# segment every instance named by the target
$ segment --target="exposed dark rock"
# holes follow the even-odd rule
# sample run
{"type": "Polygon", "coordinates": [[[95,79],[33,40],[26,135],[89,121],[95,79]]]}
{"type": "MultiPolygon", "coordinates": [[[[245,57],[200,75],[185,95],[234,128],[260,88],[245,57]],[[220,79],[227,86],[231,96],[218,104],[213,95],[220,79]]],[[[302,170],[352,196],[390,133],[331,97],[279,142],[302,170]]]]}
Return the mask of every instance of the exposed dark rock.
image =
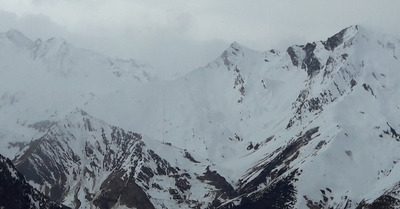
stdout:
{"type": "Polygon", "coordinates": [[[162,188],[159,184],[155,183],[154,184],[153,182],[152,187],[157,189],[159,190],[162,190],[162,188]]]}
{"type": "Polygon", "coordinates": [[[294,123],[293,117],[292,119],[290,119],[286,127],[286,129],[288,129],[292,127],[294,123]]]}
{"type": "Polygon", "coordinates": [[[222,58],[224,65],[228,68],[226,69],[230,70],[232,66],[232,64],[229,59],[228,60],[229,55],[228,51],[224,51],[221,56],[221,60],[222,58]]]}
{"type": "Polygon", "coordinates": [[[183,156],[191,161],[191,162],[196,163],[200,163],[200,162],[196,160],[192,157],[190,153],[185,150],[185,156],[183,156]]]}
{"type": "MultiPolygon", "coordinates": [[[[151,168],[144,166],[142,166],[140,170],[142,171],[140,172],[139,173],[137,177],[138,179],[144,182],[149,183],[150,179],[154,176],[154,173],[151,168]]],[[[165,175],[165,173],[162,174],[165,175]]]]}
{"type": "Polygon", "coordinates": [[[278,181],[268,186],[268,188],[263,191],[259,193],[253,193],[249,195],[246,194],[242,196],[241,202],[238,206],[230,205],[225,205],[220,208],[227,209],[271,209],[292,208],[296,202],[296,198],[295,196],[297,192],[294,186],[293,187],[293,182],[297,180],[295,177],[297,171],[292,171],[289,175],[278,181]]]}
{"type": "Polygon", "coordinates": [[[242,138],[235,133],[235,134],[234,138],[229,137],[229,138],[232,142],[234,140],[239,141],[243,141],[243,138],[242,138]]]}
{"type": "Polygon", "coordinates": [[[298,67],[299,65],[299,59],[293,48],[294,47],[289,47],[287,50],[287,52],[289,55],[291,59],[293,65],[298,67]]]}
{"type": "Polygon", "coordinates": [[[183,200],[181,196],[178,191],[178,190],[170,188],[169,191],[169,192],[172,197],[172,199],[176,200],[178,203],[179,204],[183,202],[183,200]]]}
{"type": "Polygon", "coordinates": [[[241,96],[245,96],[245,90],[244,86],[245,82],[243,78],[240,73],[239,69],[236,66],[235,72],[237,73],[234,83],[234,87],[232,88],[236,89],[237,88],[241,95],[241,96]]]}
{"type": "Polygon", "coordinates": [[[303,114],[305,111],[312,112],[321,112],[323,109],[323,105],[334,101],[336,98],[332,96],[333,95],[329,92],[323,91],[325,92],[320,93],[320,96],[316,97],[309,98],[309,94],[310,94],[308,90],[302,90],[299,94],[298,98],[296,100],[292,105],[292,109],[296,110],[294,115],[289,121],[286,127],[286,129],[288,129],[292,127],[297,121],[302,121],[303,114]]]}
{"type": "Polygon", "coordinates": [[[100,189],[100,193],[93,202],[94,205],[101,209],[105,209],[112,208],[119,200],[121,205],[124,205],[130,208],[154,209],[154,207],[145,193],[135,182],[134,177],[123,177],[124,172],[114,171],[103,183],[100,189]]]}
{"type": "Polygon", "coordinates": [[[365,200],[361,201],[357,206],[356,209],[390,209],[399,208],[400,206],[400,199],[398,198],[400,193],[400,182],[399,182],[393,187],[388,190],[383,194],[374,200],[369,200],[367,201],[371,203],[367,203],[365,200]]]}
{"type": "MultiPolygon", "coordinates": [[[[398,134],[396,130],[391,126],[390,125],[388,122],[387,124],[389,127],[390,131],[390,135],[398,141],[400,141],[400,134],[398,134]]],[[[384,132],[386,131],[383,132],[388,135],[389,135],[389,131],[384,132]]]]}
{"type": "Polygon", "coordinates": [[[323,77],[325,78],[332,73],[332,68],[330,66],[333,62],[334,64],[335,59],[333,57],[329,56],[325,64],[324,72],[323,77]]]}
{"type": "MultiPolygon", "coordinates": [[[[344,42],[343,37],[346,32],[349,29],[347,28],[341,31],[333,36],[328,38],[327,41],[323,42],[322,42],[326,50],[333,50],[338,46],[344,42]]],[[[356,27],[357,30],[358,28],[358,26],[354,26],[356,27]]]]}
{"type": "Polygon", "coordinates": [[[373,91],[371,87],[367,84],[363,83],[365,84],[362,84],[363,88],[367,91],[369,91],[375,98],[376,96],[373,91]]]}
{"type": "Polygon", "coordinates": [[[148,150],[148,153],[153,160],[157,165],[157,174],[164,175],[178,174],[177,173],[177,169],[173,167],[164,159],[163,159],[152,150],[148,150]]]}
{"type": "Polygon", "coordinates": [[[176,195],[180,193],[175,189],[170,188],[169,190],[168,190],[171,195],[176,195]]]}
{"type": "Polygon", "coordinates": [[[319,142],[315,148],[316,150],[320,150],[322,147],[326,142],[323,140],[319,142]]]}
{"type": "Polygon", "coordinates": [[[352,88],[357,85],[357,83],[353,78],[350,82],[351,88],[352,88]]]}
{"type": "Polygon", "coordinates": [[[310,112],[317,110],[320,110],[322,107],[320,99],[317,97],[315,98],[311,98],[308,103],[309,108],[308,106],[309,113],[310,112]]]}
{"type": "Polygon", "coordinates": [[[360,202],[356,208],[357,209],[391,209],[398,208],[400,205],[400,200],[396,198],[389,195],[382,195],[371,203],[369,204],[364,201],[360,202]]]}
{"type": "Polygon", "coordinates": [[[245,96],[245,90],[244,86],[242,86],[239,88],[239,92],[240,92],[242,96],[245,96]]]}
{"type": "MultiPolygon", "coordinates": [[[[52,159],[43,151],[41,146],[48,143],[49,139],[45,137],[41,138],[32,142],[30,147],[24,154],[16,163],[16,166],[20,172],[24,175],[27,180],[31,180],[41,185],[45,182],[49,182],[52,187],[44,193],[47,195],[53,200],[56,201],[62,201],[63,195],[66,190],[64,186],[66,181],[66,173],[62,164],[56,163],[54,165],[54,159],[52,159]],[[29,158],[33,153],[37,158],[29,158]]],[[[57,152],[55,149],[50,146],[46,146],[50,151],[57,152]]]]}
{"type": "Polygon", "coordinates": [[[267,89],[266,85],[264,81],[265,80],[261,80],[262,84],[265,90],[266,89],[267,89]]]}
{"type": "Polygon", "coordinates": [[[273,135],[271,136],[266,139],[265,138],[265,143],[267,143],[272,140],[275,136],[276,135],[273,135]]]}
{"type": "Polygon", "coordinates": [[[306,53],[306,55],[302,63],[302,69],[306,69],[307,71],[308,76],[312,77],[313,75],[321,69],[321,64],[318,59],[313,52],[314,52],[316,45],[315,43],[308,43],[303,49],[306,53]]]}
{"type": "Polygon", "coordinates": [[[10,160],[0,155],[0,208],[21,208],[54,209],[67,209],[68,207],[59,204],[50,200],[39,192],[26,182],[25,178],[16,170],[14,166],[10,160]]]}
{"type": "MultiPolygon", "coordinates": [[[[316,47],[316,43],[312,43],[308,43],[304,46],[293,46],[288,48],[287,51],[291,59],[293,65],[297,67],[301,66],[302,69],[305,69],[309,77],[311,77],[320,71],[320,70],[322,66],[319,60],[314,53],[314,51],[316,47]],[[305,52],[305,58],[301,60],[299,56],[295,51],[295,47],[297,47],[305,52]]],[[[327,65],[331,64],[329,62],[329,58],[326,65],[327,65]]]]}
{"type": "Polygon", "coordinates": [[[216,196],[225,199],[232,198],[236,196],[237,194],[232,185],[227,182],[226,179],[215,171],[211,171],[207,166],[205,174],[204,172],[202,176],[199,176],[196,178],[202,181],[207,181],[208,184],[212,185],[218,190],[216,196]]]}
{"type": "Polygon", "coordinates": [[[175,182],[175,186],[183,192],[190,189],[191,187],[190,183],[184,178],[178,178],[175,182]]]}
{"type": "Polygon", "coordinates": [[[94,131],[96,131],[92,128],[89,118],[83,118],[84,124],[85,129],[91,132],[94,131]]]}
{"type": "Polygon", "coordinates": [[[28,125],[29,128],[33,128],[41,132],[43,132],[47,130],[52,126],[56,124],[56,122],[47,120],[43,120],[45,121],[41,121],[28,125]]]}
{"type": "Polygon", "coordinates": [[[247,148],[247,150],[249,150],[253,149],[253,145],[251,141],[247,148]]]}
{"type": "Polygon", "coordinates": [[[240,189],[238,193],[243,194],[250,193],[251,191],[255,191],[258,185],[265,183],[267,178],[269,178],[273,180],[279,177],[285,170],[292,160],[296,159],[292,155],[297,155],[298,150],[303,146],[307,145],[310,140],[311,140],[313,135],[319,131],[319,127],[315,127],[308,130],[300,137],[296,140],[287,145],[278,155],[267,163],[258,167],[253,168],[253,170],[249,173],[255,173],[262,169],[258,176],[254,178],[249,182],[240,181],[239,184],[240,189]],[[286,164],[281,170],[276,171],[276,167],[286,164]]]}

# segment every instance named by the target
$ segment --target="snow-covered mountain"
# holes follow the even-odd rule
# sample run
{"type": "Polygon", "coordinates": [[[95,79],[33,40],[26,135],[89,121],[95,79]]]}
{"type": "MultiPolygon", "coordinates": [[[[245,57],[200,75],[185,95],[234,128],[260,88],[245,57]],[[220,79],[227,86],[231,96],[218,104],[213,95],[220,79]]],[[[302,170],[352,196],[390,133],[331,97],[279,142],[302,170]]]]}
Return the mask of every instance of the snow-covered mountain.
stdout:
{"type": "Polygon", "coordinates": [[[74,109],[83,105],[100,94],[108,94],[126,88],[133,88],[137,85],[153,81],[158,79],[153,68],[149,65],[138,61],[132,60],[113,59],[87,50],[77,48],[60,38],[53,38],[46,41],[37,40],[31,41],[18,31],[12,30],[5,33],[0,34],[0,113],[2,117],[0,121],[0,148],[5,156],[13,158],[17,150],[12,146],[8,149],[2,149],[8,147],[8,141],[16,145],[21,145],[31,140],[34,135],[33,129],[43,129],[45,125],[49,125],[58,120],[74,109]]]}
{"type": "Polygon", "coordinates": [[[16,166],[35,187],[53,199],[74,208],[367,208],[400,207],[399,151],[400,145],[400,83],[399,39],[357,26],[350,26],[324,41],[291,46],[285,51],[270,50],[264,52],[254,51],[235,42],[216,59],[205,66],[174,80],[157,79],[153,68],[131,61],[113,60],[102,55],[76,48],[61,39],[33,42],[14,30],[0,35],[0,132],[1,154],[13,159],[16,166]]]}
{"type": "Polygon", "coordinates": [[[55,200],[77,208],[90,208],[94,207],[103,208],[120,207],[154,208],[152,204],[174,209],[176,203],[184,203],[187,207],[193,207],[207,203],[203,196],[215,197],[209,192],[214,190],[212,185],[206,183],[202,184],[202,178],[208,178],[195,174],[206,172],[206,168],[185,150],[159,141],[144,140],[141,135],[133,132],[128,132],[114,126],[110,126],[101,121],[90,116],[82,110],[74,110],[62,120],[52,125],[42,137],[31,142],[28,149],[24,153],[15,163],[17,167],[36,187],[55,200]],[[150,196],[153,204],[149,201],[150,196]]]}

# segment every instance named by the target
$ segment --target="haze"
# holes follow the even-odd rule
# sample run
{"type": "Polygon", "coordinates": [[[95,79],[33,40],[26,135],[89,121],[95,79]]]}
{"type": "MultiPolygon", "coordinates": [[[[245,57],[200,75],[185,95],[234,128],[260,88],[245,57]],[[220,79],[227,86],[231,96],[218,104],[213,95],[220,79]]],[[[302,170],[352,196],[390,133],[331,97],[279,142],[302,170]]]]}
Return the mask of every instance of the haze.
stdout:
{"type": "Polygon", "coordinates": [[[319,1],[304,0],[300,1],[265,1],[257,0],[251,1],[229,0],[181,1],[177,0],[167,1],[158,0],[150,1],[126,0],[88,0],[84,1],[72,0],[56,0],[52,1],[36,0],[0,0],[0,31],[4,32],[12,28],[19,30],[33,40],[40,38],[45,40],[52,37],[62,37],[77,47],[90,49],[113,57],[132,58],[146,61],[156,68],[168,73],[181,74],[202,66],[213,60],[234,41],[258,50],[266,50],[274,48],[283,49],[292,44],[302,44],[308,41],[322,40],[350,25],[358,24],[400,37],[399,19],[400,1],[395,0],[319,1]]]}

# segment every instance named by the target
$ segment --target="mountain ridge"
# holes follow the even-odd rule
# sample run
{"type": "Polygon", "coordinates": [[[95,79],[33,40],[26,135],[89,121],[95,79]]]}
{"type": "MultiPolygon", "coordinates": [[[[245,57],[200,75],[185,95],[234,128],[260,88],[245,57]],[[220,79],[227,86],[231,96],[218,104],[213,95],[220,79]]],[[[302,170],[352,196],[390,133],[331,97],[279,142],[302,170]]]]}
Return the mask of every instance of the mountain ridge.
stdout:
{"type": "Polygon", "coordinates": [[[149,208],[358,208],[398,205],[397,185],[400,181],[396,176],[400,171],[397,154],[400,126],[398,118],[400,98],[397,93],[399,74],[396,70],[400,65],[398,58],[399,39],[373,32],[356,25],[347,28],[323,41],[291,46],[285,51],[255,51],[235,42],[217,58],[208,64],[174,80],[156,81],[137,84],[119,83],[108,77],[89,73],[87,78],[68,77],[68,81],[75,82],[89,91],[73,90],[67,100],[58,94],[62,89],[48,90],[41,98],[53,97],[45,115],[41,107],[34,111],[22,103],[41,94],[35,92],[29,93],[23,88],[17,93],[1,92],[0,112],[10,118],[0,130],[2,141],[17,143],[20,136],[9,134],[13,130],[20,131],[26,138],[20,148],[6,144],[14,149],[15,162],[34,186],[53,198],[75,208],[99,208],[137,207],[142,204],[149,208]],[[135,202],[123,201],[131,198],[122,194],[130,187],[141,198],[135,202]],[[28,113],[38,114],[42,120],[28,119],[15,108],[22,108],[28,113]],[[103,84],[98,79],[110,83],[108,88],[97,88],[103,84]],[[113,187],[105,182],[112,182],[129,187],[113,187]],[[49,188],[60,188],[52,192],[49,188]]]}

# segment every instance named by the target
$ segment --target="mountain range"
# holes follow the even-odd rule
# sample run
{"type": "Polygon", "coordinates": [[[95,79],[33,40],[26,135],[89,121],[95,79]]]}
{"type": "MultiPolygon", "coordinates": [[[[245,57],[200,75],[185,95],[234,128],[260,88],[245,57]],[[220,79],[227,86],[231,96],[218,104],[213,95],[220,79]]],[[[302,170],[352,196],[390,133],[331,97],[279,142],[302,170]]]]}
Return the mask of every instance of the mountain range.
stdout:
{"type": "Polygon", "coordinates": [[[285,50],[256,51],[234,42],[218,57],[206,65],[177,78],[163,76],[149,64],[139,61],[114,58],[76,47],[61,38],[32,41],[16,30],[0,34],[0,153],[11,160],[7,161],[11,169],[10,161],[32,187],[52,200],[72,208],[304,208],[400,208],[400,154],[400,93],[400,39],[355,25],[344,29],[326,40],[290,46],[285,50]]]}

